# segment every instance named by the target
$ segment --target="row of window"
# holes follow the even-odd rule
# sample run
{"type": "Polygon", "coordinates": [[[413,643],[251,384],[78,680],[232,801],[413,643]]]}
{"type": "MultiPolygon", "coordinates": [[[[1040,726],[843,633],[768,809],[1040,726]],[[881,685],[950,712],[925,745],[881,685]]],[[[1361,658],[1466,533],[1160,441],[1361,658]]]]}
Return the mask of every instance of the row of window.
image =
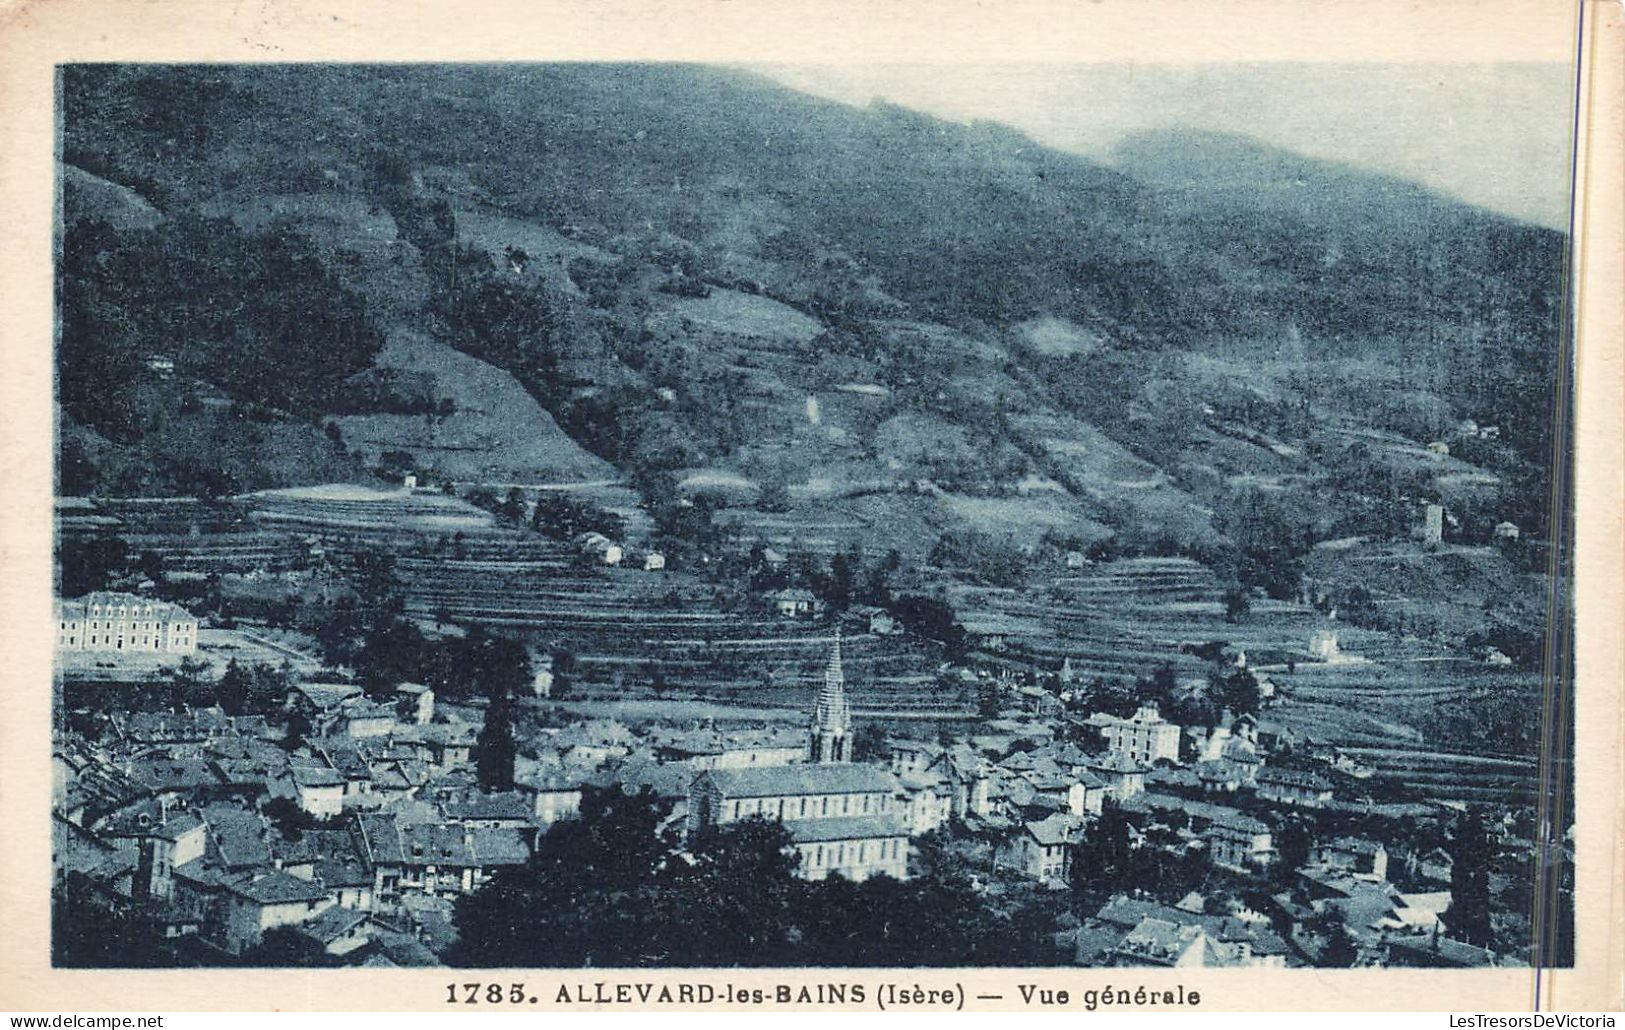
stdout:
{"type": "Polygon", "coordinates": [[[839,797],[758,799],[750,801],[730,801],[725,804],[724,819],[731,820],[754,814],[775,815],[781,819],[839,815],[883,814],[886,810],[886,799],[882,796],[866,794],[861,796],[845,795],[839,797]],[[839,804],[832,807],[832,801],[839,804]]]}
{"type": "MultiPolygon", "coordinates": [[[[91,647],[103,646],[123,650],[126,646],[125,637],[101,636],[92,634],[88,636],[86,646],[91,647]]],[[[141,647],[159,651],[163,645],[161,639],[144,635],[138,639],[131,637],[130,648],[141,647]]],[[[79,643],[78,636],[70,634],[61,642],[70,647],[77,647],[79,643]]],[[[171,643],[176,646],[184,646],[187,642],[183,636],[177,636],[171,643]]]]}
{"type": "Polygon", "coordinates": [[[824,867],[827,858],[830,865],[839,867],[847,864],[849,853],[855,862],[895,860],[902,857],[903,841],[898,838],[876,842],[860,842],[855,845],[843,843],[827,845],[820,844],[802,850],[810,851],[811,865],[815,867],[824,867]]]}

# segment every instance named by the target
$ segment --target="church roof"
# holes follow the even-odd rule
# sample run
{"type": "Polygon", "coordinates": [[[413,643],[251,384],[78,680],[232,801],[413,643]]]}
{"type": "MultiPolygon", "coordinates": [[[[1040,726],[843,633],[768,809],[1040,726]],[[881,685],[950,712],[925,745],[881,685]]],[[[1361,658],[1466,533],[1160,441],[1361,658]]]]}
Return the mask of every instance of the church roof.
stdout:
{"type": "Polygon", "coordinates": [[[898,837],[908,837],[908,830],[898,818],[883,816],[872,816],[835,817],[785,821],[784,825],[796,843],[810,843],[898,837]]]}
{"type": "Polygon", "coordinates": [[[900,786],[888,771],[872,765],[844,763],[827,764],[795,764],[786,766],[711,770],[705,773],[726,798],[739,798],[860,793],[894,793],[900,786]]]}

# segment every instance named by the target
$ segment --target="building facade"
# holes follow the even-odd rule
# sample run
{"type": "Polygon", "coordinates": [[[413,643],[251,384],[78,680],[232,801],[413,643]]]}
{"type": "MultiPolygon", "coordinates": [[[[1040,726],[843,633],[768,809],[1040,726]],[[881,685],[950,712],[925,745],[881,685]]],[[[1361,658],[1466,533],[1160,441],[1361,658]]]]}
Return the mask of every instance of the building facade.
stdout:
{"type": "Polygon", "coordinates": [[[1124,718],[1104,713],[1094,713],[1087,722],[1098,730],[1110,751],[1123,754],[1140,763],[1149,765],[1161,760],[1177,764],[1179,759],[1180,726],[1162,718],[1154,702],[1141,705],[1132,718],[1124,718]]]}
{"type": "Polygon", "coordinates": [[[58,650],[153,653],[188,655],[196,652],[198,623],[196,617],[177,605],[124,593],[96,592],[77,599],[58,600],[58,650]]]}

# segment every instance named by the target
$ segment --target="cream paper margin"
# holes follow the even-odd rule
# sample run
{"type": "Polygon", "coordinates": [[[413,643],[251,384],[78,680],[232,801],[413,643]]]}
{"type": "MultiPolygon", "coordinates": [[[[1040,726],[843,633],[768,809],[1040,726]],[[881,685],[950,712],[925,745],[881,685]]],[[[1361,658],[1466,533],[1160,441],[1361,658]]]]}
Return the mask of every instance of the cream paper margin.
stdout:
{"type": "Polygon", "coordinates": [[[543,1001],[522,1011],[549,1012],[560,985],[726,983],[747,987],[842,981],[874,986],[884,982],[963,986],[969,1008],[1018,1009],[1020,982],[1070,989],[1076,1013],[1082,991],[1106,986],[1198,989],[1203,999],[1197,1010],[1519,1010],[1534,1004],[1534,976],[1530,970],[1240,970],[566,971],[337,970],[305,971],[68,971],[49,967],[49,713],[53,630],[50,619],[52,373],[53,65],[68,61],[322,61],[681,60],[829,63],[1328,61],[1332,62],[1573,62],[1581,56],[1576,261],[1581,312],[1577,386],[1578,618],[1577,967],[1543,974],[1540,1008],[1575,1011],[1625,1008],[1625,843],[1620,820],[1625,786],[1621,586],[1625,579],[1621,342],[1622,18],[1620,0],[1094,0],[819,2],[693,0],[608,0],[604,2],[223,0],[25,0],[0,7],[0,328],[0,828],[0,1009],[56,1011],[451,1010],[443,1001],[448,981],[524,981],[543,1001]],[[1575,38],[1579,4],[1585,4],[1586,39],[1575,38]],[[976,1003],[977,993],[1002,994],[1002,1002],[976,1003]]]}

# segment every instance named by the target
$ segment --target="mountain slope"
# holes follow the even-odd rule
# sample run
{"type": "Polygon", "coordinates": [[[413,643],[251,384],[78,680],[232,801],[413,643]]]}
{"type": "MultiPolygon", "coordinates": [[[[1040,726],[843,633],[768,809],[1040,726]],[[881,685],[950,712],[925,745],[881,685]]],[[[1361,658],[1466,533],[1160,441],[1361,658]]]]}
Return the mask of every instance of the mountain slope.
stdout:
{"type": "Polygon", "coordinates": [[[743,72],[687,66],[558,65],[454,67],[71,68],[65,76],[65,156],[143,196],[170,219],[198,212],[226,217],[247,235],[303,236],[383,341],[366,361],[426,378],[415,385],[325,387],[303,419],[339,416],[366,456],[399,449],[446,475],[599,477],[607,461],[639,483],[736,483],[747,533],[783,517],[754,505],[838,505],[885,537],[1043,526],[1079,542],[1114,533],[1138,546],[1212,551],[1236,535],[1234,511],[1253,494],[1292,490],[1284,512],[1308,536],[1395,531],[1442,482],[1489,484],[1466,501],[1539,531],[1550,440],[1542,423],[1555,365],[1563,238],[1413,188],[1228,138],[1163,136],[1133,142],[1114,169],[1044,148],[1000,125],[955,125],[882,104],[859,110],[797,94],[743,72]],[[533,416],[459,428],[478,405],[446,347],[511,377],[534,402],[533,416]],[[1505,430],[1499,443],[1461,445],[1461,461],[1429,467],[1422,447],[1469,418],[1505,430]],[[934,454],[908,444],[912,432],[967,441],[934,454]],[[489,458],[460,463],[455,449],[479,434],[489,458]],[[448,401],[459,411],[437,424],[422,411],[448,401]],[[592,456],[546,430],[552,422],[592,456]]]}

